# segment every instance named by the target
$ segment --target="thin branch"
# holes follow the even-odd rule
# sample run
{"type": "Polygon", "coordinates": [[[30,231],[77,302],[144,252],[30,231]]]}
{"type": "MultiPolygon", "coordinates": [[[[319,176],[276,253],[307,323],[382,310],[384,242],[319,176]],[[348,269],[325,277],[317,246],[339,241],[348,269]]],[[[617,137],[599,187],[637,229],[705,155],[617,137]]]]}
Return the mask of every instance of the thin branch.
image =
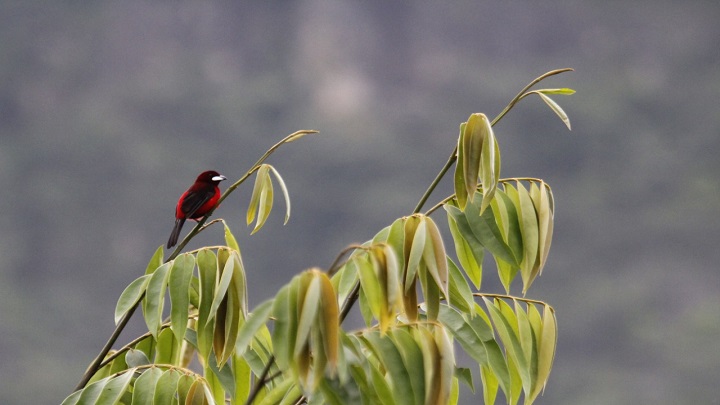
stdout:
{"type": "Polygon", "coordinates": [[[364,248],[361,245],[351,244],[338,253],[334,261],[328,269],[327,272],[328,276],[332,277],[342,265],[343,265],[347,262],[340,262],[346,254],[352,251],[364,248]]]}
{"type": "Polygon", "coordinates": [[[485,297],[492,298],[497,298],[516,301],[514,300],[521,301],[527,303],[533,303],[535,304],[549,307],[553,312],[555,312],[554,308],[548,304],[542,301],[530,299],[526,298],[500,294],[486,293],[482,293],[476,292],[471,295],[483,298],[485,297]]]}
{"type": "MultiPolygon", "coordinates": [[[[263,156],[257,161],[247,173],[227,189],[221,196],[216,206],[207,213],[178,245],[172,253],[165,261],[165,263],[175,259],[186,245],[197,233],[206,228],[205,223],[209,217],[222,201],[243,182],[255,172],[266,159],[282,145],[293,141],[304,135],[318,133],[316,130],[301,130],[287,136],[267,150],[263,156]]],[[[97,356],[89,366],[78,384],[75,388],[75,391],[84,388],[92,377],[99,369],[99,367],[117,340],[120,334],[124,329],[145,295],[144,292],[141,296],[121,319],[116,326],[110,337],[97,356]]],[[[208,226],[214,222],[213,220],[208,226]]]]}
{"type": "MultiPolygon", "coordinates": [[[[491,121],[491,126],[495,126],[519,101],[525,97],[528,90],[541,81],[547,78],[564,72],[573,71],[573,68],[564,68],[562,69],[552,70],[540,76],[532,81],[521,90],[496,117],[491,121]]],[[[456,145],[445,164],[421,198],[414,210],[412,214],[420,212],[423,206],[440,181],[445,175],[450,168],[457,159],[457,145],[456,145]]]]}
{"type": "Polygon", "coordinates": [[[266,382],[269,372],[273,365],[275,360],[275,356],[271,355],[256,382],[245,403],[245,405],[250,405],[255,399],[266,382]]]}

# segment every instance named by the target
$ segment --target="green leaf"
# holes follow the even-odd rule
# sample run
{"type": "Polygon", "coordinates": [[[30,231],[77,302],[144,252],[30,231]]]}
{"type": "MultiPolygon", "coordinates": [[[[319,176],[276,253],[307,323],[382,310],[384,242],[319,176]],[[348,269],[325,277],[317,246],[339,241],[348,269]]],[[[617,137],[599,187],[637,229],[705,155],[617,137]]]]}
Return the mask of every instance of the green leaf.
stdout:
{"type": "Polygon", "coordinates": [[[389,337],[382,337],[377,333],[369,333],[363,336],[368,343],[368,346],[372,349],[387,371],[391,379],[392,390],[394,399],[400,404],[405,404],[409,405],[414,404],[413,400],[414,396],[410,379],[410,374],[404,365],[402,358],[397,348],[389,337]]]}
{"type": "Polygon", "coordinates": [[[180,373],[172,369],[164,372],[157,381],[156,389],[155,390],[153,403],[158,405],[163,404],[171,404],[174,402],[175,396],[178,390],[178,384],[180,377],[180,373]]]}
{"type": "Polygon", "coordinates": [[[174,263],[170,271],[168,287],[171,304],[171,328],[178,342],[182,342],[187,328],[189,304],[189,290],[195,264],[195,257],[190,254],[186,253],[177,257],[173,262],[174,263]]]}
{"type": "Polygon", "coordinates": [[[224,235],[227,246],[234,250],[238,252],[240,252],[240,248],[235,237],[234,236],[231,231],[227,224],[223,221],[224,229],[224,235]]]}
{"type": "Polygon", "coordinates": [[[134,307],[141,298],[145,292],[145,290],[150,279],[150,274],[144,275],[136,279],[127,286],[119,298],[116,306],[114,318],[116,325],[120,320],[130,309],[134,307]]]}
{"type": "Polygon", "coordinates": [[[456,254],[461,265],[464,270],[477,289],[480,289],[482,277],[482,262],[484,254],[484,248],[478,244],[475,250],[463,236],[458,227],[457,223],[450,213],[447,212],[448,224],[454,242],[456,254]]]}
{"type": "Polygon", "coordinates": [[[291,298],[292,282],[279,290],[274,300],[272,313],[275,319],[272,338],[275,357],[278,364],[282,369],[287,369],[291,361],[291,355],[294,349],[296,325],[296,318],[294,315],[297,310],[296,300],[291,298]]]}
{"type": "Polygon", "coordinates": [[[508,319],[509,316],[515,317],[513,311],[505,302],[496,298],[494,306],[491,301],[484,297],[487,307],[496,329],[505,347],[509,366],[511,361],[515,363],[518,372],[522,382],[522,386],[526,393],[530,392],[531,382],[529,367],[525,358],[518,336],[516,319],[508,319]]]}
{"type": "Polygon", "coordinates": [[[243,355],[248,348],[257,332],[268,320],[273,307],[274,299],[269,299],[258,305],[239,329],[235,350],[238,355],[243,355]]]}
{"type": "MultiPolygon", "coordinates": [[[[505,242],[495,220],[492,210],[486,210],[480,216],[479,205],[480,201],[474,199],[471,203],[466,206],[465,215],[470,228],[470,232],[475,235],[478,241],[490,251],[492,255],[506,262],[514,265],[518,265],[518,261],[515,257],[511,249],[505,242]]],[[[462,229],[462,224],[458,222],[459,229],[465,234],[466,231],[462,229]]]]}
{"type": "Polygon", "coordinates": [[[482,170],[485,140],[488,136],[487,128],[489,127],[487,117],[481,113],[475,113],[470,116],[467,122],[463,136],[463,168],[464,186],[470,202],[473,199],[477,188],[478,180],[482,170]]]}
{"type": "Polygon", "coordinates": [[[283,225],[286,224],[290,218],[291,206],[289,195],[286,185],[279,173],[273,166],[269,166],[272,172],[276,178],[283,194],[285,200],[286,206],[286,213],[283,225]]]}
{"type": "Polygon", "coordinates": [[[440,307],[438,319],[452,334],[467,354],[480,364],[488,363],[487,354],[483,345],[483,340],[472,327],[461,313],[455,309],[444,304],[441,304],[440,307]]]}
{"type": "Polygon", "coordinates": [[[320,279],[313,275],[310,281],[307,289],[304,293],[304,298],[301,302],[297,302],[300,309],[296,338],[294,349],[293,356],[297,357],[308,343],[310,336],[310,329],[315,323],[317,314],[319,309],[320,297],[320,279]]]}
{"type": "Polygon", "coordinates": [[[498,380],[490,367],[485,365],[481,365],[480,368],[481,378],[483,389],[484,404],[493,404],[495,403],[498,387],[498,380]]]}
{"type": "Polygon", "coordinates": [[[531,398],[536,398],[542,392],[549,377],[554,359],[557,343],[557,327],[555,314],[553,309],[549,306],[545,305],[543,313],[541,338],[539,343],[538,366],[538,371],[536,383],[532,393],[531,398]]]}
{"type": "Polygon", "coordinates": [[[430,217],[424,217],[423,220],[426,226],[427,234],[424,250],[423,248],[423,258],[427,266],[429,273],[433,278],[438,287],[445,297],[448,297],[448,277],[447,258],[443,241],[436,224],[430,217]]]}
{"type": "Polygon", "coordinates": [[[214,326],[210,321],[211,309],[214,298],[214,294],[217,277],[217,258],[214,252],[208,249],[202,249],[197,254],[200,294],[200,305],[198,309],[198,319],[196,324],[197,332],[197,341],[199,354],[206,359],[208,358],[212,348],[212,341],[214,326]]]}
{"type": "Polygon", "coordinates": [[[472,393],[475,393],[475,389],[473,379],[472,372],[469,368],[459,367],[455,368],[454,376],[460,381],[464,382],[470,389],[472,393]]]}
{"type": "MultiPolygon", "coordinates": [[[[213,320],[221,303],[225,297],[233,276],[235,261],[233,260],[226,260],[221,274],[220,281],[215,290],[214,295],[210,309],[207,323],[213,320]]],[[[222,249],[218,251],[218,267],[220,267],[222,260],[220,256],[221,252],[227,253],[228,252],[222,249]]]]}
{"type": "Polygon", "coordinates": [[[246,360],[242,356],[235,353],[232,360],[232,370],[231,374],[234,379],[234,393],[231,403],[234,404],[244,404],[248,398],[251,388],[252,371],[250,366],[246,360]]]}
{"type": "Polygon", "coordinates": [[[128,367],[132,368],[150,364],[151,362],[148,357],[143,351],[130,348],[126,353],[125,360],[128,367]]]}
{"type": "Polygon", "coordinates": [[[158,268],[163,265],[164,259],[163,260],[164,247],[161,245],[154,253],[149,262],[146,268],[145,273],[147,275],[151,274],[158,268]]]}
{"type": "Polygon", "coordinates": [[[121,375],[108,379],[96,401],[99,404],[117,404],[125,393],[133,376],[133,371],[129,370],[121,375]]]}
{"type": "Polygon", "coordinates": [[[257,211],[257,222],[251,234],[255,233],[263,226],[271,211],[273,202],[273,188],[271,179],[269,174],[270,166],[266,164],[261,165],[256,174],[256,179],[250,204],[247,214],[247,224],[249,225],[255,218],[257,211]]]}
{"type": "Polygon", "coordinates": [[[409,218],[406,224],[406,229],[405,236],[407,242],[408,236],[412,236],[411,241],[411,247],[409,251],[405,278],[404,282],[405,290],[406,294],[412,285],[418,271],[418,268],[422,259],[426,244],[427,228],[426,222],[417,217],[414,216],[409,218]],[[407,224],[410,223],[411,219],[419,221],[412,234],[409,233],[407,224]]]}
{"type": "Polygon", "coordinates": [[[447,259],[450,278],[448,303],[451,304],[459,309],[463,312],[469,313],[474,317],[474,299],[467,281],[453,261],[448,257],[447,259]]]}
{"type": "Polygon", "coordinates": [[[155,363],[162,364],[174,365],[178,364],[180,353],[180,342],[174,338],[176,337],[171,330],[165,327],[160,333],[157,340],[156,354],[155,363]]]}
{"type": "Polygon", "coordinates": [[[481,125],[485,126],[484,131],[483,142],[480,166],[480,174],[483,190],[483,195],[480,208],[481,215],[489,205],[493,198],[496,190],[499,177],[499,171],[500,167],[499,160],[499,147],[490,123],[486,116],[482,115],[482,121],[481,125]]]}
{"type": "Polygon", "coordinates": [[[216,356],[210,356],[207,363],[210,370],[221,387],[224,392],[227,392],[230,397],[234,397],[236,388],[235,379],[233,372],[231,367],[224,367],[220,368],[216,359],[216,356]]]}
{"type": "Polygon", "coordinates": [[[572,89],[568,88],[556,88],[554,89],[544,89],[536,90],[537,93],[545,94],[558,95],[571,95],[575,93],[576,91],[572,89]]]}
{"type": "Polygon", "coordinates": [[[412,370],[409,374],[410,383],[414,396],[414,403],[418,404],[425,403],[426,384],[425,377],[427,370],[424,371],[423,354],[412,335],[406,331],[398,328],[392,330],[389,334],[400,354],[406,370],[412,370]]]}
{"type": "Polygon", "coordinates": [[[567,115],[561,107],[553,100],[551,98],[540,92],[536,94],[538,94],[541,98],[557,115],[565,124],[570,131],[571,129],[571,125],[569,119],[567,115]]]}
{"type": "MultiPolygon", "coordinates": [[[[464,135],[467,122],[465,122],[460,124],[460,134],[458,139],[458,143],[456,155],[457,156],[456,165],[454,176],[454,188],[455,194],[460,210],[464,210],[466,204],[469,196],[468,191],[465,186],[465,174],[464,176],[465,160],[464,155],[465,153],[463,143],[464,145],[464,135]]],[[[473,187],[473,194],[475,190],[473,187]]]]}
{"type": "Polygon", "coordinates": [[[132,402],[132,405],[139,405],[152,404],[155,393],[158,380],[163,373],[163,371],[156,367],[152,367],[143,372],[136,380],[134,386],[132,402]]]}
{"type": "Polygon", "coordinates": [[[382,309],[382,304],[385,300],[382,287],[376,275],[372,263],[366,254],[353,261],[356,263],[362,291],[361,292],[367,299],[366,303],[370,310],[373,317],[380,320],[382,309]]]}
{"type": "Polygon", "coordinates": [[[534,280],[533,270],[538,256],[538,242],[539,234],[537,217],[533,203],[529,193],[525,187],[518,181],[517,186],[520,204],[519,217],[521,225],[521,231],[523,242],[523,257],[521,263],[521,274],[523,281],[523,294],[527,291],[534,280]]]}
{"type": "Polygon", "coordinates": [[[147,286],[143,309],[145,320],[149,330],[155,338],[157,338],[161,324],[164,300],[168,274],[173,262],[171,261],[159,267],[151,276],[147,286]]]}

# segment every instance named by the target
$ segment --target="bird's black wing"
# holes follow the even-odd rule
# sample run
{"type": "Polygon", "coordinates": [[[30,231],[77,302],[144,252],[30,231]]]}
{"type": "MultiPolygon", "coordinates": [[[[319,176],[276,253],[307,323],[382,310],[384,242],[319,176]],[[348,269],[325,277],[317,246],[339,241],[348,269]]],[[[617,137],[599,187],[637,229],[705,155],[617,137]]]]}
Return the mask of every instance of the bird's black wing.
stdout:
{"type": "Polygon", "coordinates": [[[185,215],[187,219],[193,219],[195,212],[214,196],[215,193],[213,189],[208,190],[206,189],[204,190],[190,191],[185,197],[181,205],[181,210],[185,215]]]}

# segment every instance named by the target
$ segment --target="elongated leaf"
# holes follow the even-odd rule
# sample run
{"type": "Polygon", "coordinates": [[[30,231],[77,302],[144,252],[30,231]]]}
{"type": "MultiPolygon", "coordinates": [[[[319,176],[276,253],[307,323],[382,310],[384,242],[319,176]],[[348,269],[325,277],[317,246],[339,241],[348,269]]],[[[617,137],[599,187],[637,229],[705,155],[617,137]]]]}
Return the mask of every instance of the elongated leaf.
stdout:
{"type": "Polygon", "coordinates": [[[228,247],[235,251],[240,252],[241,251],[237,241],[235,237],[226,223],[223,220],[224,229],[224,233],[225,241],[228,247]]]}
{"type": "Polygon", "coordinates": [[[219,283],[215,290],[207,321],[208,323],[213,320],[221,303],[225,297],[233,276],[235,261],[226,259],[223,266],[223,261],[221,257],[221,253],[228,253],[226,250],[222,249],[218,251],[218,267],[223,267],[222,274],[221,274],[219,283]]]}
{"type": "Polygon", "coordinates": [[[571,95],[575,93],[576,91],[572,89],[568,88],[555,88],[553,89],[542,89],[536,90],[536,92],[544,94],[557,95],[571,95]]]}
{"type": "Polygon", "coordinates": [[[298,321],[298,325],[296,339],[294,347],[294,355],[296,358],[308,343],[310,331],[316,320],[316,316],[319,311],[321,280],[313,274],[309,285],[305,293],[303,302],[297,302],[301,310],[298,321]]]}
{"type": "Polygon", "coordinates": [[[163,265],[164,261],[163,258],[164,248],[161,244],[154,253],[147,265],[145,272],[146,275],[151,274],[158,268],[163,265]]]}
{"type": "Polygon", "coordinates": [[[499,177],[499,148],[489,121],[486,116],[482,115],[482,121],[480,125],[484,126],[484,133],[482,151],[480,165],[480,175],[483,191],[483,195],[480,207],[480,215],[484,212],[494,197],[499,177]]]}
{"type": "Polygon", "coordinates": [[[482,278],[482,262],[484,254],[484,249],[480,244],[474,249],[461,233],[455,220],[448,211],[448,223],[455,246],[455,252],[462,267],[477,289],[480,289],[482,278]]]}
{"type": "Polygon", "coordinates": [[[143,405],[152,403],[155,393],[158,380],[163,373],[161,369],[154,367],[152,367],[141,374],[137,379],[134,384],[132,401],[132,405],[143,405]]]}
{"type": "Polygon", "coordinates": [[[526,393],[530,393],[531,383],[531,379],[528,364],[525,358],[518,336],[516,319],[508,319],[509,313],[514,318],[514,314],[509,306],[503,300],[496,299],[493,304],[489,299],[484,298],[487,307],[496,329],[505,347],[509,366],[511,361],[515,363],[518,374],[519,373],[522,383],[522,388],[526,393]]]}
{"type": "Polygon", "coordinates": [[[519,218],[521,225],[521,231],[523,242],[523,257],[521,263],[521,274],[523,281],[523,293],[526,292],[534,280],[533,271],[538,255],[538,243],[539,233],[537,217],[533,203],[529,193],[525,187],[518,182],[517,187],[520,205],[519,218]]]}
{"type": "Polygon", "coordinates": [[[284,224],[286,224],[290,218],[291,206],[289,195],[286,185],[279,173],[273,166],[269,166],[272,172],[276,178],[283,194],[285,200],[286,206],[286,213],[284,221],[284,224]]]}
{"type": "Polygon", "coordinates": [[[448,256],[447,263],[450,277],[448,303],[456,307],[462,311],[474,315],[474,299],[467,281],[453,261],[448,256]]]}
{"type": "MultiPolygon", "coordinates": [[[[411,334],[404,330],[398,328],[392,330],[390,334],[391,339],[393,339],[402,359],[405,369],[411,371],[409,374],[410,383],[414,397],[414,403],[419,404],[426,403],[426,372],[423,360],[423,353],[411,334]]],[[[436,385],[439,381],[432,381],[432,385],[436,385]]]]}
{"type": "Polygon", "coordinates": [[[272,338],[273,347],[276,360],[279,366],[284,369],[288,368],[291,361],[291,356],[294,349],[296,328],[294,324],[296,320],[294,315],[297,311],[296,300],[290,297],[292,282],[279,290],[274,300],[272,313],[275,319],[272,338]]]}
{"type": "Polygon", "coordinates": [[[171,329],[165,328],[159,334],[157,341],[155,363],[162,364],[177,365],[180,357],[180,341],[176,340],[174,335],[171,329]]]}
{"type": "Polygon", "coordinates": [[[557,343],[557,328],[556,319],[554,311],[550,306],[546,305],[543,312],[541,339],[539,345],[538,371],[536,383],[532,393],[531,398],[536,398],[542,392],[549,377],[554,359],[557,343]]]}
{"type": "Polygon", "coordinates": [[[144,275],[138,278],[129,284],[121,294],[116,306],[114,318],[116,325],[120,320],[140,299],[144,293],[151,275],[144,275]]]}
{"type": "Polygon", "coordinates": [[[364,255],[355,261],[357,268],[363,295],[367,298],[366,304],[367,304],[373,317],[380,320],[382,309],[382,304],[386,299],[383,293],[383,289],[375,273],[372,263],[366,255],[364,255]]]}
{"type": "Polygon", "coordinates": [[[469,202],[473,199],[477,187],[478,179],[482,173],[484,160],[483,153],[489,153],[485,150],[486,140],[489,136],[488,132],[489,124],[486,116],[481,113],[475,113],[470,116],[467,122],[463,138],[463,153],[464,151],[463,171],[465,183],[465,189],[467,193],[469,202]]]}
{"type": "Polygon", "coordinates": [[[536,94],[538,94],[541,98],[558,116],[565,124],[570,131],[571,127],[570,121],[567,115],[561,107],[553,100],[551,98],[540,92],[536,94]]]}
{"type": "Polygon", "coordinates": [[[210,320],[211,309],[214,297],[215,286],[218,278],[217,265],[217,257],[210,249],[202,249],[197,254],[200,294],[200,305],[198,309],[198,319],[196,324],[197,332],[197,342],[199,354],[206,359],[208,358],[212,348],[212,341],[214,326],[210,320]]]}
{"type": "Polygon", "coordinates": [[[448,272],[446,254],[444,244],[442,238],[435,222],[429,217],[422,218],[426,224],[427,234],[424,250],[423,248],[423,258],[426,263],[428,271],[445,297],[448,297],[448,272]]]}
{"type": "Polygon", "coordinates": [[[322,334],[322,344],[328,364],[330,368],[330,374],[334,373],[338,363],[340,354],[340,339],[339,310],[334,289],[327,275],[323,273],[319,273],[318,277],[321,282],[320,288],[321,298],[321,317],[319,321],[322,334]]]}
{"type": "Polygon", "coordinates": [[[161,405],[162,404],[172,404],[178,389],[178,384],[180,377],[180,373],[172,369],[164,372],[158,380],[154,395],[153,404],[161,405]]]}
{"type": "Polygon", "coordinates": [[[485,365],[481,365],[480,370],[483,389],[484,404],[494,404],[496,398],[498,387],[498,380],[490,367],[485,365]]]}
{"type": "Polygon", "coordinates": [[[232,359],[232,370],[231,374],[234,379],[234,395],[231,393],[232,404],[244,404],[248,398],[251,388],[252,371],[250,366],[246,360],[242,356],[235,353],[232,359]]]}
{"type": "MultiPolygon", "coordinates": [[[[124,396],[133,376],[133,371],[129,371],[108,380],[104,385],[96,401],[99,404],[116,404],[124,396]]],[[[82,399],[78,402],[81,404],[83,403],[82,399]]]]}
{"type": "Polygon", "coordinates": [[[405,404],[409,405],[414,404],[413,400],[414,396],[410,379],[410,372],[405,367],[400,354],[392,341],[389,337],[382,337],[376,333],[369,333],[364,336],[369,346],[373,351],[386,369],[391,377],[391,382],[394,399],[400,404],[405,404]]]}
{"type": "Polygon", "coordinates": [[[177,340],[182,343],[187,327],[189,304],[189,289],[195,263],[195,256],[186,253],[179,256],[173,261],[173,265],[170,271],[168,287],[171,304],[171,328],[177,340]]]}
{"type": "Polygon", "coordinates": [[[255,334],[268,320],[273,307],[274,299],[269,299],[256,306],[253,312],[249,316],[246,322],[241,327],[238,333],[238,337],[235,350],[238,355],[243,355],[250,345],[255,334]]]}
{"type": "Polygon", "coordinates": [[[467,320],[459,311],[444,304],[441,304],[438,319],[452,334],[467,354],[475,360],[479,364],[486,364],[488,361],[486,352],[483,345],[483,340],[470,325],[467,320]]]}
{"type": "Polygon", "coordinates": [[[460,125],[460,134],[458,139],[458,143],[456,155],[457,156],[456,165],[454,176],[454,189],[460,210],[464,210],[466,204],[468,200],[468,192],[465,186],[465,176],[464,172],[465,168],[464,134],[467,123],[465,122],[460,125]]]}
{"type": "MultiPolygon", "coordinates": [[[[406,293],[412,284],[412,282],[416,276],[425,249],[427,233],[427,225],[425,221],[419,218],[418,217],[419,223],[412,237],[412,241],[411,248],[409,252],[406,273],[404,283],[406,293]]],[[[406,231],[406,238],[409,236],[406,231]]]]}
{"type": "MultiPolygon", "coordinates": [[[[480,216],[479,205],[480,201],[476,199],[466,206],[465,213],[465,217],[470,228],[470,232],[475,235],[478,241],[490,251],[492,255],[508,263],[519,266],[519,261],[515,257],[511,249],[505,242],[495,220],[492,210],[486,210],[480,216]]],[[[458,222],[458,226],[464,235],[466,231],[462,227],[461,222],[458,222]]]]}
{"type": "Polygon", "coordinates": [[[157,269],[152,275],[148,283],[144,300],[143,310],[146,323],[150,332],[157,338],[161,323],[168,274],[173,262],[168,262],[157,269]]]}

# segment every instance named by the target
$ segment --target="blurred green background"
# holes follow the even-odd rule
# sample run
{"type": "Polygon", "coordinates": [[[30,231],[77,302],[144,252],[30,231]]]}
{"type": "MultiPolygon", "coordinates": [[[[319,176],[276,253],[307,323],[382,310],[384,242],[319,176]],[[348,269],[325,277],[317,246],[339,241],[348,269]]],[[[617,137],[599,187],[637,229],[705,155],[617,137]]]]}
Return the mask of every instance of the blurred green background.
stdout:
{"type": "MultiPolygon", "coordinates": [[[[548,70],[572,66],[577,71],[552,78],[543,87],[573,87],[577,95],[555,98],[571,117],[572,133],[539,99],[527,98],[496,127],[503,158],[503,176],[543,177],[553,188],[556,200],[555,236],[548,265],[527,296],[555,305],[560,331],[556,364],[541,404],[720,404],[720,278],[718,274],[720,230],[720,113],[720,7],[716,1],[595,1],[411,2],[305,0],[293,2],[51,2],[28,0],[0,2],[0,341],[0,404],[58,404],[72,389],[113,328],[112,316],[116,299],[127,284],[142,273],[151,254],[170,235],[175,201],[201,170],[214,169],[235,180],[273,143],[297,129],[318,129],[322,133],[285,147],[269,160],[286,179],[293,203],[293,217],[284,228],[280,211],[274,213],[262,231],[250,238],[244,220],[251,185],[243,186],[215,213],[229,221],[243,248],[253,305],[273,295],[292,275],[312,266],[326,267],[346,244],[367,240],[382,227],[411,210],[452,149],[459,124],[475,111],[495,116],[524,84],[548,70]]],[[[192,245],[220,243],[222,228],[212,229],[192,245]]],[[[120,341],[126,342],[144,330],[138,315],[120,341]]],[[[501,291],[490,267],[482,283],[487,292],[501,291]]],[[[446,180],[430,203],[450,193],[450,182],[446,180]]]]}

